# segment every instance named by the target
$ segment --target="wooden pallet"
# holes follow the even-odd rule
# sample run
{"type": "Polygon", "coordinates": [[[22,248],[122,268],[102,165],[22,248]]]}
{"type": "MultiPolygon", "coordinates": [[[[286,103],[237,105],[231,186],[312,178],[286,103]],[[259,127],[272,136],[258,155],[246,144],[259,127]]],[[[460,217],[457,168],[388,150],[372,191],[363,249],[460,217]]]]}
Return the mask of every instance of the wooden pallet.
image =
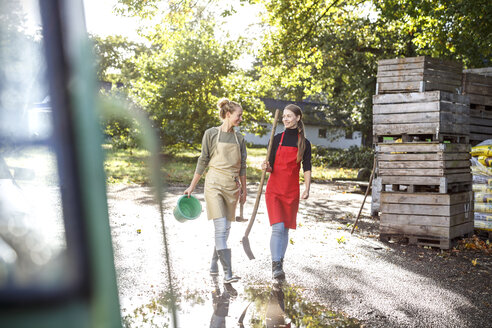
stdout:
{"type": "Polygon", "coordinates": [[[456,135],[465,136],[469,135],[470,111],[469,102],[466,96],[440,91],[429,91],[431,92],[413,93],[387,94],[377,95],[373,96],[373,135],[380,136],[411,135],[435,135],[437,138],[440,135],[456,135]]]}
{"type": "Polygon", "coordinates": [[[439,248],[445,250],[450,249],[457,245],[459,240],[463,238],[469,238],[474,234],[470,232],[471,233],[466,233],[461,236],[450,239],[444,238],[436,238],[421,236],[406,235],[392,234],[380,234],[380,240],[383,241],[388,242],[395,239],[399,240],[404,239],[411,245],[422,246],[426,246],[439,248]]]}
{"type": "Polygon", "coordinates": [[[411,193],[416,192],[414,193],[428,192],[445,194],[448,193],[471,191],[472,185],[472,174],[464,173],[466,174],[460,174],[444,177],[411,176],[381,176],[382,191],[403,191],[411,193]]]}
{"type": "Polygon", "coordinates": [[[462,86],[461,76],[462,74],[462,64],[457,62],[445,60],[441,60],[425,56],[400,58],[381,60],[378,63],[376,94],[410,92],[422,92],[436,90],[446,91],[454,93],[458,93],[462,86]]]}
{"type": "Polygon", "coordinates": [[[473,232],[473,191],[453,194],[441,194],[427,193],[423,194],[394,192],[390,193],[386,192],[381,193],[380,233],[383,235],[398,235],[407,237],[412,244],[422,244],[425,242],[431,246],[448,247],[450,242],[456,238],[473,232]]]}

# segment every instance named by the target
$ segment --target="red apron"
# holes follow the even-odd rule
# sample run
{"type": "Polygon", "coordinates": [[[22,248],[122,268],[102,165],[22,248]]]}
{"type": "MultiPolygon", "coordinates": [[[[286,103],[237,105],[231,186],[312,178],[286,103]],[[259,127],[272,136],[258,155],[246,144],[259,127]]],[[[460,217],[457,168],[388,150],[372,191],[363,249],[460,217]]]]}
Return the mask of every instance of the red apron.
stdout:
{"type": "Polygon", "coordinates": [[[285,132],[282,135],[280,143],[276,153],[273,172],[270,175],[266,189],[265,196],[270,225],[277,223],[284,222],[285,228],[296,229],[296,220],[299,204],[300,193],[299,180],[300,163],[297,163],[297,147],[283,147],[282,144],[285,132]]]}

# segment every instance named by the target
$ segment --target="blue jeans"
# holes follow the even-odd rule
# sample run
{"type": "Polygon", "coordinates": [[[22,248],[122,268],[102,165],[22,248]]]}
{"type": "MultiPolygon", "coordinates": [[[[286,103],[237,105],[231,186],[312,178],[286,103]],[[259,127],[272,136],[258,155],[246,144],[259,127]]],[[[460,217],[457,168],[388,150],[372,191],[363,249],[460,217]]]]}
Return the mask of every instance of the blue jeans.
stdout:
{"type": "Polygon", "coordinates": [[[279,261],[284,258],[289,239],[288,237],[289,229],[285,227],[283,222],[272,224],[272,233],[270,242],[270,246],[272,261],[279,261]]]}
{"type": "Polygon", "coordinates": [[[228,249],[227,248],[227,241],[229,234],[231,226],[231,221],[227,220],[224,216],[224,218],[220,218],[216,219],[213,220],[214,224],[215,232],[215,242],[216,250],[228,249]]]}

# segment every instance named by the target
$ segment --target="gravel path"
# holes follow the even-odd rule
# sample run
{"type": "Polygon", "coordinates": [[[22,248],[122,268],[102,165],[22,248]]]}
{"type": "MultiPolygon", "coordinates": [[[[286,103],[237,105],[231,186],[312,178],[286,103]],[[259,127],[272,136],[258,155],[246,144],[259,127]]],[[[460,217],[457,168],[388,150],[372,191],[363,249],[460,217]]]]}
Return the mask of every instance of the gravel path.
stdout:
{"type": "MultiPolygon", "coordinates": [[[[299,228],[291,233],[285,263],[288,284],[302,288],[302,298],[311,302],[317,302],[358,320],[366,327],[492,327],[492,257],[483,253],[470,251],[444,251],[395,243],[383,243],[378,240],[378,221],[369,218],[370,196],[366,201],[359,229],[351,236],[350,231],[364,196],[338,184],[313,184],[309,201],[301,201],[298,219],[299,228]]],[[[162,227],[150,188],[138,186],[112,185],[107,192],[122,311],[124,317],[159,296],[167,288],[162,241],[162,227]]],[[[181,223],[173,219],[172,210],[184,187],[168,187],[165,200],[165,217],[175,285],[182,295],[209,295],[210,284],[207,270],[213,247],[213,226],[203,213],[196,221],[181,223]]],[[[256,260],[248,261],[240,243],[247,223],[233,223],[229,244],[233,252],[234,272],[244,278],[236,286],[239,292],[249,285],[269,284],[271,270],[269,247],[270,230],[263,198],[249,239],[256,260]]],[[[180,327],[198,327],[196,318],[203,318],[203,327],[208,327],[211,313],[210,307],[196,307],[181,310],[180,327]]],[[[250,218],[256,195],[256,185],[249,185],[244,217],[250,218]]],[[[230,316],[234,318],[242,306],[231,303],[230,316]]],[[[204,204],[203,190],[198,189],[194,195],[204,204]]]]}

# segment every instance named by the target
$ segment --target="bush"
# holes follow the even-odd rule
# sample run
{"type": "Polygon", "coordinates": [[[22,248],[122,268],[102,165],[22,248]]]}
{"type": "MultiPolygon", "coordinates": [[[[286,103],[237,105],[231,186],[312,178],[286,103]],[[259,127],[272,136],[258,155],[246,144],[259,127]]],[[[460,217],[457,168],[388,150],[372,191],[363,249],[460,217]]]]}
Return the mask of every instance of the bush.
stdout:
{"type": "Polygon", "coordinates": [[[102,123],[104,128],[104,133],[109,142],[113,147],[115,149],[125,149],[136,148],[138,145],[138,139],[139,133],[138,129],[135,124],[130,123],[123,120],[111,119],[102,123]]]}
{"type": "Polygon", "coordinates": [[[312,163],[314,166],[329,167],[358,168],[367,168],[372,169],[374,152],[372,148],[352,146],[347,149],[340,149],[328,148],[312,146],[312,163]]]}

